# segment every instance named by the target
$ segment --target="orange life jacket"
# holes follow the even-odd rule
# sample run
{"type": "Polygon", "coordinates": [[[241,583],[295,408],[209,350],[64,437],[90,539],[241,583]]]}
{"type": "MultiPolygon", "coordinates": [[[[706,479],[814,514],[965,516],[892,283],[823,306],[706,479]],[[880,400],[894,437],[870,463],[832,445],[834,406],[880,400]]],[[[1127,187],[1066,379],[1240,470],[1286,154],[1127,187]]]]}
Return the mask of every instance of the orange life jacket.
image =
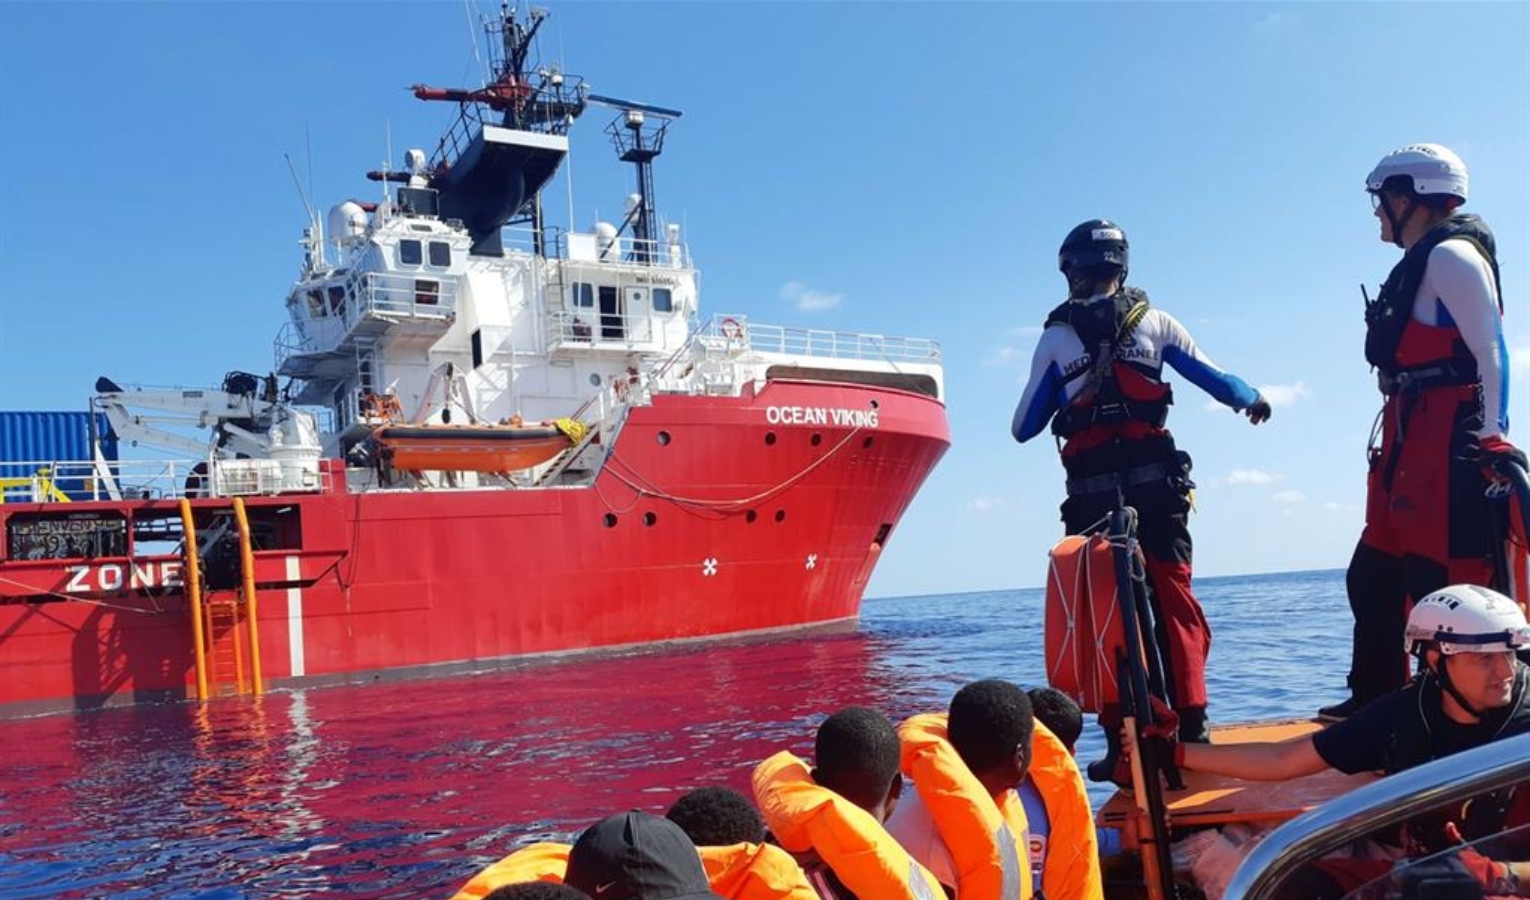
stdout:
{"type": "Polygon", "coordinates": [[[791,852],[816,851],[846,888],[863,900],[942,900],[944,893],[937,879],[894,840],[874,816],[834,792],[815,783],[805,762],[784,750],[765,760],[754,770],[752,781],[755,797],[766,822],[784,849],[791,852]]]}
{"type": "Polygon", "coordinates": [[[1028,773],[1047,810],[1049,828],[1042,874],[1043,893],[1048,900],[1103,900],[1103,885],[1098,854],[1097,837],[1086,787],[1075,760],[1064,744],[1038,721],[1035,725],[1032,740],[1032,756],[1028,773]]]}
{"type": "Polygon", "coordinates": [[[712,890],[730,900],[817,900],[817,895],[802,869],[788,852],[779,847],[767,844],[740,843],[736,845],[698,848],[712,890]]]}
{"type": "Polygon", "coordinates": [[[947,715],[939,713],[914,716],[899,726],[902,771],[918,784],[920,793],[940,835],[949,850],[957,872],[957,896],[962,900],[1026,900],[1033,895],[1029,863],[1028,826],[1022,803],[1011,789],[994,798],[965,764],[947,738],[947,715]]]}
{"type": "Polygon", "coordinates": [[[538,843],[516,851],[480,871],[453,896],[452,900],[478,900],[500,887],[518,883],[545,881],[562,883],[565,876],[571,845],[554,843],[538,843]]]}

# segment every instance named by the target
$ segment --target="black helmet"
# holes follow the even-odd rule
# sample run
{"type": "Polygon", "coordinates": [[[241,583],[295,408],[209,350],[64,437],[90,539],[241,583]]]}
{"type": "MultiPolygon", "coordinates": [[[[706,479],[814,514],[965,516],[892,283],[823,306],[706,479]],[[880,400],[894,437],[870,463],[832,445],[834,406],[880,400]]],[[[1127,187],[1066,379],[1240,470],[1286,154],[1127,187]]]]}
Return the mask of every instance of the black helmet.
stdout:
{"type": "Polygon", "coordinates": [[[1059,269],[1066,274],[1072,269],[1103,265],[1118,266],[1124,275],[1128,267],[1129,247],[1125,234],[1117,225],[1105,219],[1091,219],[1078,225],[1069,232],[1059,249],[1059,269]]]}

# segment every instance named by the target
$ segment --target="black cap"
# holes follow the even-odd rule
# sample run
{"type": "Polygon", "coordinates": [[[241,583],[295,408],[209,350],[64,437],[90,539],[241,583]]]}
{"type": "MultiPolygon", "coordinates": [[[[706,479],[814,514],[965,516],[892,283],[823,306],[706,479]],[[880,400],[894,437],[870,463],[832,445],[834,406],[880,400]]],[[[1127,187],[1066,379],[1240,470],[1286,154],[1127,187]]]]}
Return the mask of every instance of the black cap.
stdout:
{"type": "Polygon", "coordinates": [[[588,828],[572,846],[564,883],[585,893],[595,900],[723,900],[711,890],[696,847],[679,826],[665,818],[636,811],[611,816],[588,828]]]}

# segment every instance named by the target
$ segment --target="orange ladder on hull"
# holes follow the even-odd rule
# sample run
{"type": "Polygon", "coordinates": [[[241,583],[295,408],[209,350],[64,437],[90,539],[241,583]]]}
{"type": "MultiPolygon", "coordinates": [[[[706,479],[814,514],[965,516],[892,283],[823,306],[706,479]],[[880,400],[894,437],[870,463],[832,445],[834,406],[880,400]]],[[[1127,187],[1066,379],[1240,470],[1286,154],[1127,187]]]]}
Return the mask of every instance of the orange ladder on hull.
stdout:
{"type": "Polygon", "coordinates": [[[197,698],[204,701],[214,696],[262,694],[264,689],[258,627],[258,593],[255,586],[253,553],[248,516],[242,498],[233,498],[233,512],[238,534],[240,553],[240,585],[234,593],[205,591],[201,575],[201,555],[189,499],[182,498],[180,504],[185,548],[186,594],[191,616],[197,698]],[[246,654],[249,661],[249,673],[245,669],[246,654]]]}

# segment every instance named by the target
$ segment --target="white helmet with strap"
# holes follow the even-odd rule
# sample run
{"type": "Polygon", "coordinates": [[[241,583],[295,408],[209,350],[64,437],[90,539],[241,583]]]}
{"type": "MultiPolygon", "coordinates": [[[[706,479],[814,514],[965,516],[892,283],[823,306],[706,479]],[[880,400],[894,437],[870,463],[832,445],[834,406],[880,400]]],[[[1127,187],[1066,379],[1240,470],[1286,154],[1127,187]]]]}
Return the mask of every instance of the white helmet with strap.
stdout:
{"type": "Polygon", "coordinates": [[[1409,653],[1418,654],[1427,646],[1437,646],[1443,654],[1507,652],[1530,647],[1530,629],[1523,610],[1513,599],[1487,588],[1464,584],[1450,586],[1429,594],[1417,603],[1410,614],[1405,631],[1405,646],[1409,653]]]}
{"type": "Polygon", "coordinates": [[[1443,145],[1427,143],[1409,145],[1391,152],[1381,160],[1367,177],[1367,191],[1374,193],[1381,191],[1387,180],[1396,177],[1408,178],[1414,193],[1420,195],[1448,195],[1458,197],[1463,203],[1467,200],[1469,181],[1467,167],[1458,155],[1443,145]]]}

